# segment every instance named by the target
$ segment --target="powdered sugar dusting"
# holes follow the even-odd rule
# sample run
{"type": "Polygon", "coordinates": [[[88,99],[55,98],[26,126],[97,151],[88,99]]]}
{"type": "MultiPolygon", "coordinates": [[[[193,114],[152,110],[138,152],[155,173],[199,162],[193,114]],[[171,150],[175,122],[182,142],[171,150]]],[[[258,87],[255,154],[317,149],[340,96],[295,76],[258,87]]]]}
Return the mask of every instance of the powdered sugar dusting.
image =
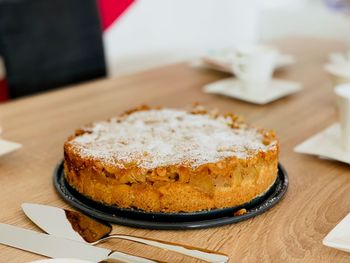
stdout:
{"type": "Polygon", "coordinates": [[[250,156],[250,152],[265,151],[276,146],[276,141],[267,146],[262,143],[262,135],[253,128],[243,128],[235,129],[231,128],[232,119],[222,117],[214,118],[208,115],[191,114],[185,111],[170,109],[160,109],[134,112],[121,120],[113,119],[109,121],[96,123],[85,130],[89,132],[79,136],[70,141],[83,157],[96,158],[106,163],[123,167],[127,163],[136,163],[141,167],[149,169],[167,165],[185,163],[194,167],[205,163],[216,162],[226,157],[235,157],[244,159],[250,156]]]}

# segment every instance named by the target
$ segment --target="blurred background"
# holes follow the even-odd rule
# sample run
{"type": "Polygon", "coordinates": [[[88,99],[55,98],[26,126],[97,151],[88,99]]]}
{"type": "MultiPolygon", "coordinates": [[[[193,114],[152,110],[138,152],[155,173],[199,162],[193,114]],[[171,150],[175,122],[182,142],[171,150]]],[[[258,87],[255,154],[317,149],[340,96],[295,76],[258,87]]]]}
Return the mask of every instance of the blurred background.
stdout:
{"type": "Polygon", "coordinates": [[[239,44],[261,42],[267,42],[286,37],[301,36],[336,39],[343,41],[350,41],[350,20],[347,1],[333,0],[184,0],[177,1],[169,0],[42,0],[0,0],[0,102],[75,83],[103,77],[114,77],[181,61],[187,61],[211,50],[230,47],[239,44]]]}

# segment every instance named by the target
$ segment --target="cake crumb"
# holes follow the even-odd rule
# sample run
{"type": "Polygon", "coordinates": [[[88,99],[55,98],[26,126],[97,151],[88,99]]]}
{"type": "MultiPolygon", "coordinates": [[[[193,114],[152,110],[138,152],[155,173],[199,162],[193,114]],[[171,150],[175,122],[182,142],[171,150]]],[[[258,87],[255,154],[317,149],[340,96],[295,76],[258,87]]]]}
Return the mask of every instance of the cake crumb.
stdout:
{"type": "Polygon", "coordinates": [[[243,209],[238,210],[234,212],[234,216],[239,216],[243,215],[247,213],[247,211],[244,207],[243,209]]]}

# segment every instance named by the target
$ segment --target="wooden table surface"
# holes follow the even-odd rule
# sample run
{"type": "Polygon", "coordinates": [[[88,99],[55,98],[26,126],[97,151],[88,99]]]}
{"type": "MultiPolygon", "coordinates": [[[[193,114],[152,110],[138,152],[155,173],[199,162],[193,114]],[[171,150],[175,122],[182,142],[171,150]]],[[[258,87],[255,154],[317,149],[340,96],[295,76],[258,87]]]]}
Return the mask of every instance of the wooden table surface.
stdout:
{"type": "MultiPolygon", "coordinates": [[[[289,173],[290,185],[285,198],[276,206],[264,214],[240,223],[211,229],[180,231],[161,231],[137,229],[114,225],[114,232],[131,234],[183,243],[219,251],[229,254],[232,262],[350,262],[350,254],[323,246],[321,242],[325,236],[350,210],[350,165],[319,159],[315,157],[294,153],[293,148],[306,139],[336,121],[337,116],[332,81],[322,68],[330,51],[344,50],[345,44],[330,41],[301,38],[279,40],[277,44],[282,50],[295,55],[297,59],[297,63],[278,73],[277,77],[301,82],[304,88],[301,92],[263,106],[259,106],[228,98],[205,94],[200,90],[203,85],[229,76],[214,71],[193,69],[184,63],[160,68],[137,74],[114,79],[94,81],[64,89],[18,100],[0,106],[0,122],[4,129],[3,138],[23,143],[23,149],[0,158],[0,222],[40,231],[22,213],[20,205],[24,202],[31,202],[69,208],[55,191],[52,181],[53,169],[62,157],[63,142],[77,128],[89,122],[107,119],[128,109],[144,103],[155,106],[182,107],[198,101],[209,107],[237,113],[245,117],[247,121],[263,127],[275,129],[281,141],[281,162],[289,173]]],[[[182,257],[173,253],[150,249],[124,241],[116,241],[100,245],[171,262],[196,262],[187,257],[182,257]]],[[[26,262],[43,258],[37,255],[0,245],[0,262],[26,262]]]]}

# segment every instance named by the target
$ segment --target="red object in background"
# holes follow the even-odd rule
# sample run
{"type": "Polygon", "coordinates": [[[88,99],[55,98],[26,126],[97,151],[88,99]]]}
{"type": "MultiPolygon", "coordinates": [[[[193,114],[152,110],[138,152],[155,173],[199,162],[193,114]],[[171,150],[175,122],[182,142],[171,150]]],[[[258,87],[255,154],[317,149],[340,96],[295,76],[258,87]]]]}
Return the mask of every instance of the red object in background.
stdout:
{"type": "MultiPolygon", "coordinates": [[[[102,26],[104,31],[116,21],[127,10],[129,6],[135,2],[135,0],[98,0],[98,5],[100,13],[101,21],[102,26]]],[[[3,79],[0,75],[0,102],[8,101],[9,97],[8,90],[6,79],[6,75],[3,79]]]]}
{"type": "Polygon", "coordinates": [[[105,31],[112,23],[118,19],[135,0],[98,0],[98,4],[100,11],[101,22],[103,27],[103,31],[105,31]]]}
{"type": "Polygon", "coordinates": [[[4,102],[4,101],[8,100],[8,93],[6,79],[0,79],[0,102],[4,102]]]}

